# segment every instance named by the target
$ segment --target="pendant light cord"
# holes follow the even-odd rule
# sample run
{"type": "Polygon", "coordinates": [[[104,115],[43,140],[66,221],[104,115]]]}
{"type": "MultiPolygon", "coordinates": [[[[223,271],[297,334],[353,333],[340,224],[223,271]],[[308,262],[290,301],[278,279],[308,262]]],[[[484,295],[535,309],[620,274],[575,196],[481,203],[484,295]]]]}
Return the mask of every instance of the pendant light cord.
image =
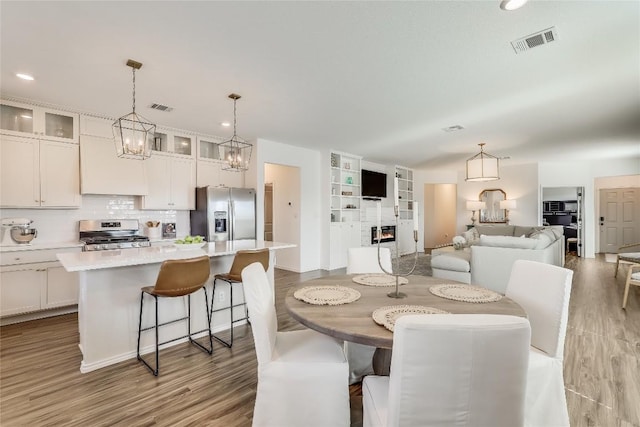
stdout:
{"type": "Polygon", "coordinates": [[[133,79],[132,77],[133,85],[133,99],[132,106],[133,112],[135,115],[135,73],[136,69],[132,67],[133,79]]]}
{"type": "Polygon", "coordinates": [[[237,121],[236,117],[236,103],[237,99],[234,99],[234,135],[233,135],[234,137],[237,136],[236,129],[236,125],[237,121]]]}

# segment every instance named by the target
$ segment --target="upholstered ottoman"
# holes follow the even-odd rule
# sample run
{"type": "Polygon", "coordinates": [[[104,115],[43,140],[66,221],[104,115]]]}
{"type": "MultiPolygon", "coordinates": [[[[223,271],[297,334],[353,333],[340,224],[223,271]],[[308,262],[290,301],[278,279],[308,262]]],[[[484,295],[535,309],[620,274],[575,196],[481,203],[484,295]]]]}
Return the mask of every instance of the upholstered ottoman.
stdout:
{"type": "Polygon", "coordinates": [[[434,277],[453,280],[467,284],[471,284],[470,261],[471,253],[467,250],[454,250],[451,247],[451,250],[446,250],[440,249],[432,251],[431,265],[434,277]]]}

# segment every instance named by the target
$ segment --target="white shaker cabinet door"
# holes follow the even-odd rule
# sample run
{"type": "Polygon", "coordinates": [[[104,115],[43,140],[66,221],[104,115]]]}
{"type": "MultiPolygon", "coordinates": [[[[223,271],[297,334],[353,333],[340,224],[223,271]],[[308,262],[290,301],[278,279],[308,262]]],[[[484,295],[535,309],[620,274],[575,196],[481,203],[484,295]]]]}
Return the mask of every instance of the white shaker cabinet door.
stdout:
{"type": "Polygon", "coordinates": [[[2,135],[0,139],[0,205],[4,207],[35,207],[40,206],[39,157],[39,143],[37,139],[24,138],[2,135]]]}
{"type": "Polygon", "coordinates": [[[79,146],[75,144],[62,143],[42,140],[40,143],[40,181],[41,185],[40,194],[41,206],[46,207],[79,207],[81,203],[79,173],[79,146]]]}
{"type": "Polygon", "coordinates": [[[139,160],[121,158],[117,157],[114,138],[103,138],[92,136],[82,135],[80,142],[81,164],[81,184],[82,194],[133,195],[146,195],[148,191],[147,180],[144,167],[144,162],[139,160]]]}
{"type": "Polygon", "coordinates": [[[6,316],[36,311],[41,309],[41,302],[43,290],[46,285],[46,269],[26,269],[23,267],[14,267],[12,268],[3,268],[0,274],[0,291],[2,298],[0,298],[0,316],[6,316]]]}
{"type": "Polygon", "coordinates": [[[155,153],[149,158],[144,161],[145,170],[148,181],[148,194],[143,199],[143,209],[172,209],[171,202],[171,157],[161,156],[155,153]]]}
{"type": "Polygon", "coordinates": [[[195,160],[189,159],[154,154],[144,162],[148,181],[148,195],[143,198],[143,209],[156,209],[189,210],[195,208],[195,185],[196,181],[195,160]]]}
{"type": "Polygon", "coordinates": [[[196,179],[195,168],[195,161],[188,159],[173,158],[171,162],[171,209],[188,210],[195,209],[195,183],[196,179]]]}
{"type": "Polygon", "coordinates": [[[210,186],[214,187],[221,184],[220,179],[220,171],[219,164],[215,162],[203,161],[197,161],[197,176],[196,183],[198,187],[210,186]]]}

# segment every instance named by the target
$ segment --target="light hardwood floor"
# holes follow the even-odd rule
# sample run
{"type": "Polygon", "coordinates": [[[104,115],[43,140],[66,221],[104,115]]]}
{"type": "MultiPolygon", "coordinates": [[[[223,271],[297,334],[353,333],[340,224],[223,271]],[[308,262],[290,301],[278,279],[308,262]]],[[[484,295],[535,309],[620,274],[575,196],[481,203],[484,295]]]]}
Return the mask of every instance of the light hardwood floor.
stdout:
{"type": "MultiPolygon", "coordinates": [[[[249,327],[237,327],[233,350],[215,344],[214,356],[208,356],[190,345],[183,344],[161,351],[161,375],[155,379],[135,359],[86,374],[79,373],[80,356],[76,315],[63,316],[2,327],[0,342],[0,426],[90,426],[113,425],[131,426],[172,425],[249,426],[255,397],[257,364],[249,327]]],[[[613,266],[600,257],[596,259],[569,258],[567,266],[575,270],[565,353],[565,381],[572,426],[640,426],[640,288],[632,289],[626,312],[620,308],[625,274],[613,279],[613,266]]],[[[300,274],[276,271],[278,320],[280,328],[287,330],[301,328],[284,310],[282,298],[289,288],[300,281],[327,275],[323,270],[300,274]]],[[[356,424],[359,387],[352,387],[356,424]]]]}

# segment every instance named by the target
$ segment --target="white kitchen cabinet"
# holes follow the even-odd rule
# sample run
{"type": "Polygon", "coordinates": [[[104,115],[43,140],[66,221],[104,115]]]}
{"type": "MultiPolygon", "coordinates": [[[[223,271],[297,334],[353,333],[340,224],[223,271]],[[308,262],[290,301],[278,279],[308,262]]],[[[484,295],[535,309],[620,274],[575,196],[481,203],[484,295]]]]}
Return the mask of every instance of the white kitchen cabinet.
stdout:
{"type": "Polygon", "coordinates": [[[60,142],[77,143],[79,136],[79,118],[78,114],[27,104],[4,100],[0,102],[0,129],[3,134],[18,136],[41,138],[60,142]]]}
{"type": "Polygon", "coordinates": [[[6,316],[36,311],[41,309],[41,304],[42,294],[46,286],[46,269],[40,268],[33,268],[29,265],[20,265],[22,266],[4,267],[0,271],[0,283],[1,289],[0,308],[0,316],[6,316]]]}
{"type": "Polygon", "coordinates": [[[114,139],[113,129],[112,126],[115,120],[87,115],[80,115],[80,135],[93,136],[103,138],[114,139]]]}
{"type": "Polygon", "coordinates": [[[113,138],[110,139],[82,134],[80,139],[81,193],[86,194],[129,195],[148,195],[148,184],[144,165],[144,161],[117,157],[116,149],[113,138]]]}
{"type": "Polygon", "coordinates": [[[222,186],[238,188],[244,187],[244,173],[222,170],[223,163],[218,161],[208,161],[198,160],[197,165],[197,187],[210,186],[222,186]]]}
{"type": "Polygon", "coordinates": [[[153,152],[170,154],[191,157],[195,157],[196,136],[188,133],[189,132],[180,132],[168,129],[157,127],[156,130],[152,147],[153,152]]]}
{"type": "Polygon", "coordinates": [[[348,248],[361,247],[361,222],[352,222],[336,223],[330,223],[330,264],[329,269],[331,270],[339,268],[343,268],[347,266],[348,256],[348,248]]]}
{"type": "Polygon", "coordinates": [[[1,166],[0,177],[2,181],[0,185],[0,206],[5,207],[22,208],[35,207],[79,207],[81,202],[79,175],[79,145],[52,141],[2,135],[0,143],[0,160],[1,166]]]}
{"type": "Polygon", "coordinates": [[[56,253],[79,251],[81,248],[73,248],[38,250],[3,251],[0,255],[0,317],[9,316],[74,305],[78,303],[78,296],[79,282],[78,273],[69,273],[61,266],[56,257],[56,253]]]}
{"type": "Polygon", "coordinates": [[[142,209],[175,210],[189,210],[195,208],[195,187],[196,181],[195,160],[186,158],[170,156],[154,153],[151,158],[144,161],[145,170],[148,182],[148,194],[142,198],[142,209]]]}
{"type": "Polygon", "coordinates": [[[223,170],[224,162],[219,160],[219,149],[218,145],[223,142],[223,138],[218,138],[198,136],[197,142],[198,146],[197,157],[197,187],[208,186],[222,186],[238,188],[243,188],[245,183],[244,180],[245,172],[240,172],[223,170]]]}

